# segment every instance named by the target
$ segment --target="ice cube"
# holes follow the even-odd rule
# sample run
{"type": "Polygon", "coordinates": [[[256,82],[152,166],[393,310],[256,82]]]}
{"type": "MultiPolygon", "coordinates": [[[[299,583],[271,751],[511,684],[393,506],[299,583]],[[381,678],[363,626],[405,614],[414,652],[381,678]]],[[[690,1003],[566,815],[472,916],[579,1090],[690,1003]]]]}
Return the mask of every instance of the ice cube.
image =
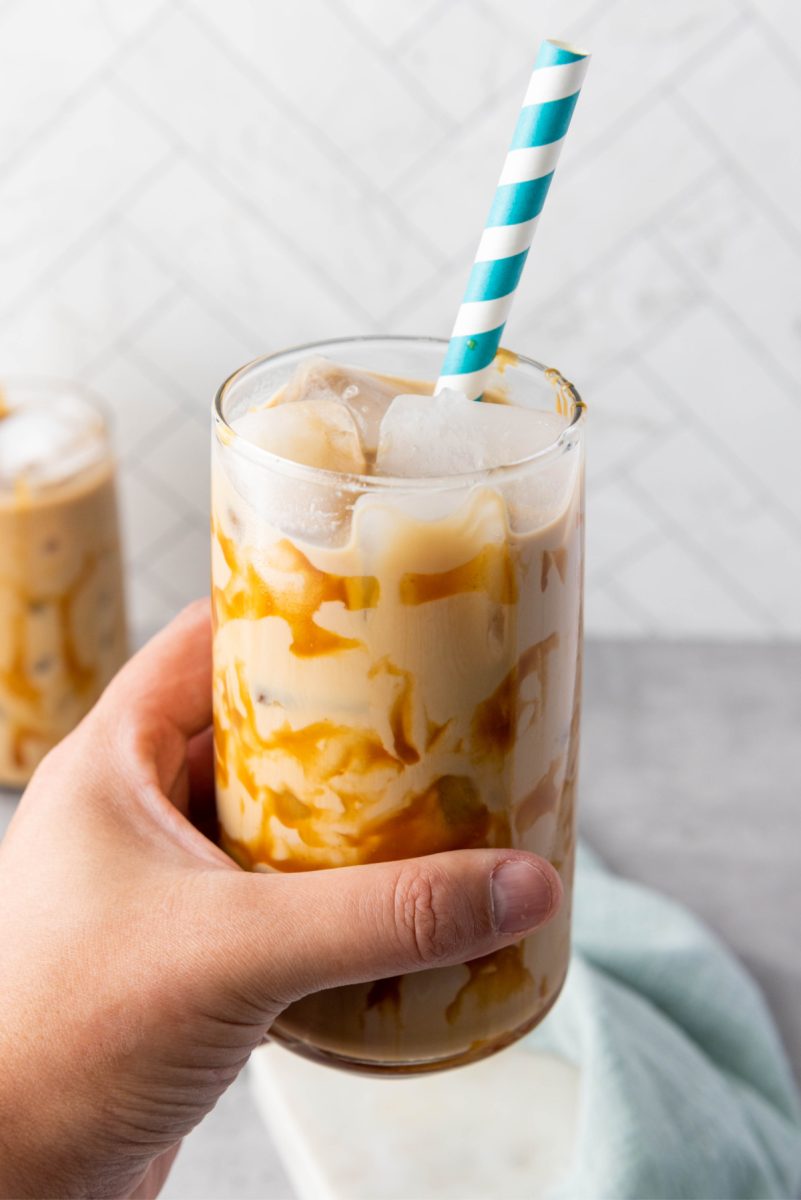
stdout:
{"type": "Polygon", "coordinates": [[[251,411],[232,421],[232,426],[240,436],[260,447],[297,463],[339,472],[361,474],[366,471],[366,465],[355,421],[345,406],[338,401],[318,398],[298,400],[290,404],[280,404],[251,411]]]}
{"type": "Polygon", "coordinates": [[[377,448],[381,420],[398,391],[394,386],[369,373],[353,367],[341,365],[318,356],[301,363],[276,399],[276,404],[294,403],[311,400],[332,401],[345,406],[353,417],[360,436],[364,453],[368,461],[373,461],[377,448]]]}
{"type": "Polygon", "coordinates": [[[446,389],[434,396],[400,395],[393,400],[381,424],[376,463],[377,474],[407,477],[447,476],[485,470],[526,459],[551,444],[567,425],[566,419],[555,413],[469,400],[460,393],[446,389]]]}
{"type": "Polygon", "coordinates": [[[94,412],[79,400],[60,395],[47,405],[36,403],[7,409],[0,420],[0,485],[8,486],[21,479],[38,486],[56,483],[72,476],[99,459],[104,451],[102,424],[94,412]]]}

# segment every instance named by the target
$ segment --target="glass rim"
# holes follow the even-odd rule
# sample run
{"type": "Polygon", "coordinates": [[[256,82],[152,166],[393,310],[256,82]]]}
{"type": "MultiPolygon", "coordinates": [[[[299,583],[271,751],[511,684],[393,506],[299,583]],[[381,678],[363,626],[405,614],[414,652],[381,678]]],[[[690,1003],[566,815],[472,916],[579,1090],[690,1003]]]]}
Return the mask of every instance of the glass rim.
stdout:
{"type": "Polygon", "coordinates": [[[548,380],[551,375],[568,394],[572,408],[567,425],[551,443],[534,453],[517,460],[494,467],[439,476],[365,475],[300,464],[257,445],[237,433],[224,414],[224,403],[237,383],[268,365],[294,355],[311,354],[335,346],[343,347],[382,342],[419,344],[441,348],[443,356],[449,340],[429,336],[370,334],[331,338],[292,346],[254,358],[240,367],[225,379],[215,394],[212,409],[216,435],[220,441],[253,461],[292,477],[329,485],[356,487],[367,491],[431,490],[448,490],[474,483],[500,480],[536,465],[541,467],[571,449],[576,443],[586,412],[586,405],[574,385],[555,368],[550,368],[532,358],[513,351],[502,351],[513,356],[513,366],[521,364],[548,380]]]}
{"type": "Polygon", "coordinates": [[[106,462],[114,468],[116,461],[112,441],[112,416],[107,402],[90,387],[67,377],[28,372],[0,373],[0,430],[6,416],[11,417],[16,413],[33,412],[46,416],[58,400],[69,403],[80,422],[78,435],[85,450],[82,456],[73,451],[65,458],[65,448],[46,454],[44,461],[50,462],[58,460],[69,465],[60,472],[41,475],[40,467],[30,464],[0,477],[0,501],[5,506],[9,497],[15,496],[21,483],[25,485],[31,503],[51,502],[60,489],[70,484],[84,473],[106,462]]]}
{"type": "Polygon", "coordinates": [[[113,424],[113,419],[109,404],[100,394],[91,387],[80,381],[64,376],[14,371],[10,373],[0,372],[0,400],[13,398],[15,391],[22,393],[29,391],[36,401],[47,396],[62,395],[79,399],[101,419],[107,433],[113,424]]]}

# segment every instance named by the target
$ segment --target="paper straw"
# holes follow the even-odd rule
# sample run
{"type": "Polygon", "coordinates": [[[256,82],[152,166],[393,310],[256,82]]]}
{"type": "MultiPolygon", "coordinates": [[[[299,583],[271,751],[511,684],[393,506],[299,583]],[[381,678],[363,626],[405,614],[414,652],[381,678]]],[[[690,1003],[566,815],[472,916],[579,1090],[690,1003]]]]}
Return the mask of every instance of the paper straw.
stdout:
{"type": "Polygon", "coordinates": [[[478,400],[484,391],[528,253],[589,62],[589,55],[550,38],[540,48],[514,133],[451,337],[436,392],[449,387],[478,400]]]}

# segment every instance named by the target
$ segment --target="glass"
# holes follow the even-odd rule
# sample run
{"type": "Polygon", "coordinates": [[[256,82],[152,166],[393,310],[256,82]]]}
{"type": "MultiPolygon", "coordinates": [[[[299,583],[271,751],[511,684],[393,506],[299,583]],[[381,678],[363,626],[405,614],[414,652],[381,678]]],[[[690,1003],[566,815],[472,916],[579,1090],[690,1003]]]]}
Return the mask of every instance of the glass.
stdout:
{"type": "Polygon", "coordinates": [[[81,720],[128,654],[113,461],[105,419],[92,400],[72,384],[38,380],[16,380],[0,384],[0,784],[23,787],[41,758],[81,720]]]}
{"type": "Polygon", "coordinates": [[[567,900],[557,918],[516,945],[467,964],[326,991],[294,1003],[272,1027],[271,1038],[308,1057],[360,1070],[406,1074],[477,1060],[514,1041],[540,1021],[560,992],[568,962],[580,695],[583,558],[583,403],[559,373],[506,352],[499,354],[488,394],[511,405],[560,411],[570,422],[554,443],[527,460],[483,472],[423,479],[347,475],[292,463],[238,437],[229,423],[276,393],[303,359],[315,354],[401,381],[397,391],[432,391],[446,344],[432,339],[366,337],[303,347],[258,360],[232,375],[217,393],[214,410],[212,527],[216,776],[221,844],[242,867],[258,870],[302,870],[389,860],[463,847],[520,847],[547,857],[561,874],[567,900]]]}

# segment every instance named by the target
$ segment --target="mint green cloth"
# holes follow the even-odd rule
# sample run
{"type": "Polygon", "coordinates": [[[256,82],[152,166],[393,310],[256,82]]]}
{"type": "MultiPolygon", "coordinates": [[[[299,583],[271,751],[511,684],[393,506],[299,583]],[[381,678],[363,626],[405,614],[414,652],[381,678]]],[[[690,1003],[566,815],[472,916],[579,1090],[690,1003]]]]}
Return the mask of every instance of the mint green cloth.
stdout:
{"type": "Polygon", "coordinates": [[[576,1064],[582,1073],[576,1150],[569,1175],[552,1194],[552,1200],[739,1200],[745,1198],[795,1200],[801,1191],[801,1110],[788,1063],[769,1012],[754,982],[719,940],[679,904],[640,886],[613,876],[584,848],[577,864],[573,957],[564,993],[543,1025],[525,1041],[533,1050],[549,1050],[576,1064]]]}

